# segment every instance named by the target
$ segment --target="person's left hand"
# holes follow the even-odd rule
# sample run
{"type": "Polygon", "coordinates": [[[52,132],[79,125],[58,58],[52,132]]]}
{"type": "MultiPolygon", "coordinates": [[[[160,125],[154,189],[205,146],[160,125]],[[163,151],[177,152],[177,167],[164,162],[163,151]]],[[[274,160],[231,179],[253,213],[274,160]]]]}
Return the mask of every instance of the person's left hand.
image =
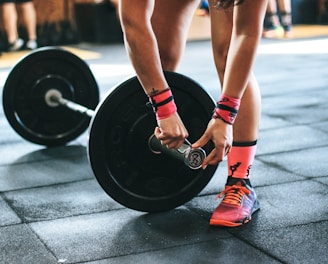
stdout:
{"type": "Polygon", "coordinates": [[[214,148],[206,158],[203,162],[202,167],[204,169],[209,165],[215,165],[222,161],[226,155],[230,152],[232,145],[233,134],[232,133],[232,125],[226,123],[220,119],[216,118],[212,118],[208,124],[207,128],[203,135],[192,145],[193,148],[197,148],[202,147],[210,140],[212,140],[214,144],[214,148]]]}

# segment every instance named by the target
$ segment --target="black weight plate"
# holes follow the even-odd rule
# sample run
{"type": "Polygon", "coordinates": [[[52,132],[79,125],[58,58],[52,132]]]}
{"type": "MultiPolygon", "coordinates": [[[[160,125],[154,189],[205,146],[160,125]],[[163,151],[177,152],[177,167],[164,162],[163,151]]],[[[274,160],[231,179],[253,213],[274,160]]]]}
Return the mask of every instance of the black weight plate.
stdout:
{"type": "Polygon", "coordinates": [[[55,89],[61,92],[64,98],[91,109],[95,109],[99,102],[99,91],[97,83],[88,65],[81,59],[69,51],[56,47],[45,47],[36,50],[23,57],[11,70],[5,83],[3,90],[3,102],[4,112],[10,124],[17,133],[28,141],[41,145],[52,146],[62,145],[74,139],[84,132],[88,128],[90,121],[90,117],[73,111],[62,106],[54,107],[49,107],[45,101],[45,93],[51,89],[55,89]]]}
{"type": "MultiPolygon", "coordinates": [[[[90,122],[88,152],[92,169],[99,183],[108,195],[126,207],[140,211],[149,212],[156,212],[170,210],[190,200],[200,192],[207,184],[216,170],[217,166],[209,166],[204,170],[193,170],[187,167],[184,163],[165,154],[157,155],[152,153],[148,146],[148,140],[156,125],[155,115],[150,107],[146,105],[148,99],[144,93],[137,78],[132,77],[110,91],[104,99],[98,106],[95,114],[90,122]]],[[[181,117],[190,134],[189,141],[193,142],[200,137],[205,130],[211,117],[215,102],[198,84],[189,78],[176,73],[166,72],[166,77],[171,88],[181,117]]],[[[203,148],[208,154],[213,146],[209,144],[203,148]]]]}

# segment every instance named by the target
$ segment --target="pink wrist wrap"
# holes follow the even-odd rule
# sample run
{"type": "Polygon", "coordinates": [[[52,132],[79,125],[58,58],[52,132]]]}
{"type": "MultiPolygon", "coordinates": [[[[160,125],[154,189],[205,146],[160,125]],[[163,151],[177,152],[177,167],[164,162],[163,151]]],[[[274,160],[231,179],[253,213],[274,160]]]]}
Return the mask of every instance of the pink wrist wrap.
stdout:
{"type": "Polygon", "coordinates": [[[240,104],[240,99],[239,99],[224,95],[221,95],[216,107],[215,106],[214,112],[212,118],[218,118],[224,121],[224,122],[232,125],[234,122],[236,118],[240,104]]]}
{"type": "Polygon", "coordinates": [[[177,108],[174,101],[172,93],[170,88],[168,88],[160,92],[155,95],[149,96],[149,100],[152,106],[154,111],[156,114],[156,119],[159,120],[167,118],[173,114],[177,111],[177,108]]]}

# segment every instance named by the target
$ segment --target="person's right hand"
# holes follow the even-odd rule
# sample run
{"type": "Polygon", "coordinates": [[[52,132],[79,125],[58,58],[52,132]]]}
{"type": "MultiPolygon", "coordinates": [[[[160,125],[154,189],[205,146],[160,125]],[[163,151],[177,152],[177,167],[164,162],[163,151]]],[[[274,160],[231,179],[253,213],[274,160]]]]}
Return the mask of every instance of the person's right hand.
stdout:
{"type": "Polygon", "coordinates": [[[178,148],[183,144],[185,139],[189,136],[188,132],[183,123],[180,117],[176,111],[175,113],[168,117],[169,118],[162,119],[157,121],[158,125],[155,129],[154,133],[158,140],[160,140],[162,145],[166,145],[165,146],[170,149],[173,148],[178,148]]]}

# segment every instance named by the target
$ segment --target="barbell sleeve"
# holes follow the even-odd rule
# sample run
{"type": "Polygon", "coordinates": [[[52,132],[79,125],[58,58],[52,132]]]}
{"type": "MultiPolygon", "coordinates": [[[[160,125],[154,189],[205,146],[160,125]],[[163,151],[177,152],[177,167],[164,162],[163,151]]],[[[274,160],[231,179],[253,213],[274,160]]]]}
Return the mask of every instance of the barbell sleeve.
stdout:
{"type": "Polygon", "coordinates": [[[160,140],[158,140],[154,134],[152,134],[149,139],[148,144],[151,151],[156,154],[161,154],[163,153],[168,155],[176,159],[181,161],[190,168],[194,170],[201,168],[201,166],[203,162],[206,157],[206,152],[201,148],[192,148],[190,143],[186,140],[185,141],[178,149],[169,149],[165,146],[161,144],[160,140]]]}

